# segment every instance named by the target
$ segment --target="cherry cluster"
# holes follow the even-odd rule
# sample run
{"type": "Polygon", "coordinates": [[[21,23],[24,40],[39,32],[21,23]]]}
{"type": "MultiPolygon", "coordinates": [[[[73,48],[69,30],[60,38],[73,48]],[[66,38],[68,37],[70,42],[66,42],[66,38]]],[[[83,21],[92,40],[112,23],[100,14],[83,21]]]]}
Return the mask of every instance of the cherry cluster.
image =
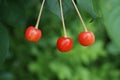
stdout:
{"type": "MultiPolygon", "coordinates": [[[[67,36],[67,34],[64,20],[63,11],[62,4],[62,0],[60,0],[59,4],[60,2],[60,9],[62,20],[63,29],[64,33],[64,36],[63,36],[59,38],[58,39],[56,45],[57,49],[62,52],[66,52],[70,51],[73,47],[73,42],[71,38],[67,36]]],[[[88,31],[86,26],[78,9],[74,1],[75,0],[72,0],[73,6],[74,6],[77,13],[83,26],[84,30],[82,33],[81,31],[78,37],[78,40],[81,45],[84,46],[89,46],[93,44],[95,40],[95,37],[93,32],[92,31],[88,31]]],[[[42,11],[45,1],[46,0],[43,0],[40,10],[37,22],[36,23],[35,28],[34,26],[30,26],[26,29],[25,34],[25,38],[29,41],[33,42],[37,42],[41,39],[42,35],[42,33],[40,29],[38,29],[39,24],[42,11]]]]}

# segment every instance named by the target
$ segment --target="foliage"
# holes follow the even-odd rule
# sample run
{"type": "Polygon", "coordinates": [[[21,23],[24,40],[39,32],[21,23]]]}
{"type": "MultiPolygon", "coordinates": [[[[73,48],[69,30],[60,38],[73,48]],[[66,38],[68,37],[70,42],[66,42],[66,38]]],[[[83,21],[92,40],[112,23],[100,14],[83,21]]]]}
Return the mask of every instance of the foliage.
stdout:
{"type": "Polygon", "coordinates": [[[1,65],[5,58],[8,53],[9,47],[9,40],[8,33],[5,27],[1,24],[0,23],[1,28],[0,26],[0,38],[1,36],[0,43],[1,41],[0,48],[0,65],[1,65]],[[5,44],[4,42],[5,40],[5,44]],[[4,34],[4,35],[3,36],[3,34],[4,34]]]}
{"type": "Polygon", "coordinates": [[[71,0],[63,0],[63,4],[65,20],[68,35],[73,39],[74,45],[73,50],[67,53],[63,53],[59,52],[56,48],[56,41],[58,37],[63,36],[63,31],[60,17],[59,4],[58,0],[46,0],[45,7],[43,11],[39,28],[42,30],[43,34],[42,39],[36,43],[32,43],[25,40],[24,36],[24,32],[27,26],[32,25],[34,26],[38,15],[40,4],[42,0],[5,0],[0,0],[0,11],[1,9],[0,16],[0,38],[1,36],[0,43],[0,80],[119,80],[120,76],[120,70],[119,68],[120,64],[119,60],[120,52],[119,47],[120,49],[120,42],[119,33],[120,35],[119,26],[120,19],[119,15],[120,7],[119,9],[120,0],[105,0],[107,1],[102,0],[98,1],[94,0],[75,0],[77,4],[85,22],[89,30],[92,30],[96,36],[96,40],[95,44],[89,47],[84,47],[79,44],[77,39],[78,35],[83,29],[76,12],[72,4],[71,0]]]}
{"type": "Polygon", "coordinates": [[[105,24],[106,28],[107,31],[110,36],[110,37],[114,43],[118,46],[119,46],[120,49],[120,42],[119,44],[120,38],[119,37],[120,31],[117,30],[119,30],[119,26],[117,25],[120,25],[119,21],[120,21],[119,13],[120,9],[118,6],[119,6],[120,2],[119,0],[110,0],[108,1],[108,0],[105,2],[101,1],[101,4],[103,4],[103,6],[101,6],[101,11],[102,9],[105,24]],[[104,3],[106,3],[107,1],[107,4],[104,3]]]}

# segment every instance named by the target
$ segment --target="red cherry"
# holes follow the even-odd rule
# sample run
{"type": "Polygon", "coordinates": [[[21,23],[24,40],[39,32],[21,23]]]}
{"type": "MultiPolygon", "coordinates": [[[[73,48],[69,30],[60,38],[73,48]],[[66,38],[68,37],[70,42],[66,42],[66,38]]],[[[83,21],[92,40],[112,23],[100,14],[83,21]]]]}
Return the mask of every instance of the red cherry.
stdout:
{"type": "Polygon", "coordinates": [[[41,38],[42,34],[41,30],[39,29],[34,28],[36,27],[30,26],[26,29],[25,33],[25,37],[27,40],[32,42],[36,42],[41,38]]]}
{"type": "Polygon", "coordinates": [[[71,50],[73,46],[73,42],[71,38],[61,37],[57,40],[57,49],[62,52],[67,52],[71,50]]]}
{"type": "Polygon", "coordinates": [[[93,44],[95,40],[95,36],[94,36],[93,32],[89,31],[87,32],[81,32],[78,37],[78,39],[81,45],[85,46],[89,46],[93,44]]]}

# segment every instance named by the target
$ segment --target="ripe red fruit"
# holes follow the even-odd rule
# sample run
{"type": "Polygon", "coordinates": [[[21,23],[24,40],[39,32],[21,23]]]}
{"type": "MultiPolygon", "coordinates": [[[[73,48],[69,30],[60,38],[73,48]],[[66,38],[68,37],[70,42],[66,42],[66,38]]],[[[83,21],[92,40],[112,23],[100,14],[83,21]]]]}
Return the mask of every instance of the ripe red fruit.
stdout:
{"type": "Polygon", "coordinates": [[[61,37],[57,40],[57,49],[62,52],[67,52],[71,50],[73,46],[73,42],[71,38],[61,37]]]}
{"type": "Polygon", "coordinates": [[[36,27],[30,26],[26,29],[25,33],[25,37],[27,40],[32,42],[36,42],[41,38],[42,34],[41,30],[39,29],[34,28],[36,27]]]}
{"type": "Polygon", "coordinates": [[[81,45],[85,46],[89,46],[93,44],[95,40],[95,36],[94,36],[93,32],[89,31],[87,32],[81,32],[78,37],[78,39],[81,45]]]}

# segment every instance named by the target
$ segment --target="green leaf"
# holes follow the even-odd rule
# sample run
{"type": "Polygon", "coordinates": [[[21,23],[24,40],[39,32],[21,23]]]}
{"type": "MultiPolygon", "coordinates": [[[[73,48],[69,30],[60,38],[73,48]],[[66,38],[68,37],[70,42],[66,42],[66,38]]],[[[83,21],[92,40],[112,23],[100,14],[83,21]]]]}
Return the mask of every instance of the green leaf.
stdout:
{"type": "MultiPolygon", "coordinates": [[[[60,13],[59,0],[46,0],[47,5],[46,3],[46,5],[49,10],[55,14],[60,18],[61,18],[60,13]]],[[[69,13],[67,12],[73,9],[73,6],[71,0],[62,0],[63,6],[62,4],[63,8],[64,15],[67,15],[69,13]]]]}
{"type": "Polygon", "coordinates": [[[26,16],[25,15],[25,10],[22,3],[19,1],[14,1],[16,2],[10,1],[3,1],[3,3],[0,3],[0,10],[2,10],[0,14],[1,15],[0,20],[1,18],[1,21],[10,26],[15,27],[17,27],[20,26],[18,27],[23,26],[25,25],[26,16]]]}
{"type": "MultiPolygon", "coordinates": [[[[77,0],[78,5],[84,10],[90,14],[93,18],[96,18],[97,16],[96,10],[94,8],[94,3],[92,3],[96,1],[88,0],[77,0]]],[[[60,0],[54,0],[50,1],[52,0],[48,0],[46,1],[47,5],[46,5],[48,9],[59,17],[61,18],[60,14],[59,1],[60,0]]],[[[63,0],[63,5],[64,15],[68,15],[68,13],[74,9],[74,7],[71,0],[63,0]]],[[[95,2],[95,4],[96,4],[96,3],[95,2]]]]}
{"type": "Polygon", "coordinates": [[[114,55],[116,55],[120,53],[120,51],[118,47],[119,46],[114,45],[116,44],[110,43],[107,45],[107,48],[108,52],[114,55]]]}
{"type": "Polygon", "coordinates": [[[2,64],[5,59],[9,49],[9,42],[8,33],[5,27],[1,24],[0,25],[0,66],[2,64]]]}
{"type": "Polygon", "coordinates": [[[60,17],[60,12],[59,9],[60,11],[59,6],[58,0],[54,0],[50,1],[52,0],[48,0],[46,1],[47,5],[46,5],[49,10],[55,14],[60,17]]]}
{"type": "Polygon", "coordinates": [[[81,8],[87,12],[94,18],[98,17],[97,16],[97,14],[94,7],[94,3],[92,3],[97,1],[89,0],[77,0],[77,2],[80,8],[81,8]]]}
{"type": "Polygon", "coordinates": [[[119,8],[120,2],[120,0],[105,0],[107,1],[101,0],[100,4],[101,2],[101,7],[100,5],[103,14],[104,22],[106,29],[110,38],[113,42],[114,43],[118,46],[119,46],[120,49],[120,26],[119,28],[120,22],[120,12],[119,14],[120,10],[120,6],[119,8]]]}

